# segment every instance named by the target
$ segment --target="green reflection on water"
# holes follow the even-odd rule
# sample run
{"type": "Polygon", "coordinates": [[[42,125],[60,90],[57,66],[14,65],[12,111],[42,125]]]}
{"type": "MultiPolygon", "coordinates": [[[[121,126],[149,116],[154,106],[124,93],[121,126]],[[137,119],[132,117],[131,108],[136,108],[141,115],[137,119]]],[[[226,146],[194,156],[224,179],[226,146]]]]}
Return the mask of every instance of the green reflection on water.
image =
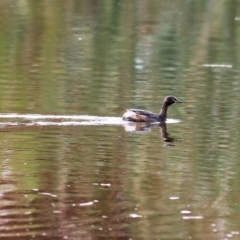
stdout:
{"type": "MultiPolygon", "coordinates": [[[[34,221],[35,230],[31,230],[29,235],[49,234],[57,238],[68,236],[73,239],[80,236],[93,238],[103,236],[109,239],[118,237],[150,239],[154,238],[205,239],[221,239],[234,230],[233,238],[240,229],[238,218],[239,198],[239,114],[240,90],[239,73],[239,3],[235,1],[93,1],[53,1],[0,1],[2,12],[0,19],[1,32],[0,37],[0,110],[4,113],[70,114],[108,116],[120,116],[126,107],[145,108],[158,113],[163,97],[172,93],[184,101],[183,106],[172,106],[169,110],[169,117],[183,120],[178,124],[169,124],[168,131],[175,138],[174,147],[166,147],[158,128],[152,128],[149,133],[126,132],[123,126],[2,127],[1,144],[1,196],[4,201],[1,206],[2,215],[11,223],[22,218],[26,221],[23,230],[34,221]],[[191,211],[191,216],[203,216],[204,220],[199,219],[183,220],[182,210],[191,211]],[[80,204],[90,203],[85,209],[80,204]],[[13,218],[9,209],[16,211],[13,218]]],[[[2,237],[21,232],[21,225],[18,230],[11,229],[3,233],[2,237]]]]}

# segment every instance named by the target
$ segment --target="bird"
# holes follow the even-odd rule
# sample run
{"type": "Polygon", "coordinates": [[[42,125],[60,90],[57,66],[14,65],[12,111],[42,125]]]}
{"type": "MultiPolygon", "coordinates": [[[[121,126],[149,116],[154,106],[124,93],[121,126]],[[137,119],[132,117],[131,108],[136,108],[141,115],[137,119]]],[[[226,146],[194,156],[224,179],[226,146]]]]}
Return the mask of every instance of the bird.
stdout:
{"type": "Polygon", "coordinates": [[[175,103],[182,103],[182,101],[181,101],[174,96],[172,95],[168,95],[170,96],[165,97],[159,114],[155,114],[151,112],[146,110],[136,109],[127,109],[125,113],[123,114],[122,119],[126,121],[135,122],[145,122],[149,123],[154,122],[162,122],[166,121],[167,117],[167,113],[168,107],[175,103]]]}

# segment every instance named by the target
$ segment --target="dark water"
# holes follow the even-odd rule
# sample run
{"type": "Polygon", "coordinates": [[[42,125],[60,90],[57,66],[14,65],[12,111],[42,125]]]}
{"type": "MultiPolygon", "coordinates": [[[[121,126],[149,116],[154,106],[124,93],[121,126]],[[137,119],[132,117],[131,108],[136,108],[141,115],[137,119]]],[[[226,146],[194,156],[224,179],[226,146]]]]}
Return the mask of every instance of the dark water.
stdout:
{"type": "Polygon", "coordinates": [[[0,173],[0,239],[205,239],[239,239],[240,231],[239,215],[240,211],[240,120],[240,51],[240,2],[227,0],[213,1],[163,1],[159,0],[117,1],[76,0],[58,1],[0,1],[1,12],[0,21],[0,173]],[[167,125],[146,126],[124,123],[120,117],[126,108],[141,108],[158,112],[163,98],[170,94],[175,95],[185,103],[171,106],[167,125]]]}

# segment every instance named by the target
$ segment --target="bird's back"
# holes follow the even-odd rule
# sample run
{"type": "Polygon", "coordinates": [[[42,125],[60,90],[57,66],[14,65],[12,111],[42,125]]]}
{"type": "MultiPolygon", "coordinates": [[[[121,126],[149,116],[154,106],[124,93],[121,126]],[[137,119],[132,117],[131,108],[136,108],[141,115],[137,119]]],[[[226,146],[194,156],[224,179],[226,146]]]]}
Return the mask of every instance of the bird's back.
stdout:
{"type": "Polygon", "coordinates": [[[146,110],[136,109],[127,109],[127,110],[123,115],[123,119],[128,121],[139,122],[157,122],[158,120],[158,115],[155,114],[151,112],[146,110]]]}

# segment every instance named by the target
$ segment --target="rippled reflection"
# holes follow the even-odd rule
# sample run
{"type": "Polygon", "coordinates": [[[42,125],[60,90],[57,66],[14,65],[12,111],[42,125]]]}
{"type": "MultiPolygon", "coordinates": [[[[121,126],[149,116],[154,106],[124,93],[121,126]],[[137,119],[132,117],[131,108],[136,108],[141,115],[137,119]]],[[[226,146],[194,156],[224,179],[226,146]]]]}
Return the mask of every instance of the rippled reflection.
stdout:
{"type": "MultiPolygon", "coordinates": [[[[134,131],[139,132],[147,132],[151,131],[151,128],[159,128],[160,130],[161,136],[164,142],[168,142],[170,143],[175,141],[175,138],[171,137],[167,130],[167,124],[164,120],[164,122],[156,123],[155,124],[151,123],[139,122],[141,123],[128,123],[128,124],[124,126],[126,131],[130,131],[130,132],[134,131]]],[[[169,119],[168,122],[173,122],[171,121],[176,122],[179,120],[175,120],[169,119]]],[[[175,146],[170,144],[169,144],[166,146],[175,146]]]]}
{"type": "Polygon", "coordinates": [[[239,1],[176,1],[155,0],[123,1],[70,0],[66,1],[10,1],[0,0],[1,13],[0,22],[1,29],[0,40],[0,160],[0,239],[185,239],[238,239],[240,231],[239,216],[239,183],[240,179],[239,148],[240,85],[239,30],[239,1]],[[127,107],[146,109],[156,112],[160,108],[162,98],[170,94],[178,96],[185,102],[180,108],[171,107],[167,123],[149,125],[124,122],[120,117],[127,107]]]}

